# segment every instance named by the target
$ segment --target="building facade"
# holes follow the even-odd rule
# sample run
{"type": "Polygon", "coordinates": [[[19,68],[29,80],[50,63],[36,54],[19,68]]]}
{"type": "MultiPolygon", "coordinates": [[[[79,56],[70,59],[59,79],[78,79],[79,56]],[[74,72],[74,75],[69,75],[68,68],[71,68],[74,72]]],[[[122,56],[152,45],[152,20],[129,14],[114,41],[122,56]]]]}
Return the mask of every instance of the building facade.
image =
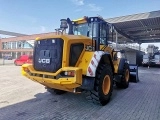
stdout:
{"type": "Polygon", "coordinates": [[[34,40],[38,37],[44,36],[48,37],[46,36],[51,36],[57,33],[53,32],[49,32],[51,33],[46,33],[38,34],[28,35],[19,37],[15,37],[5,38],[0,39],[0,58],[7,57],[5,56],[10,56],[14,59],[18,58],[21,55],[28,54],[26,55],[31,55],[33,54],[34,40]]]}

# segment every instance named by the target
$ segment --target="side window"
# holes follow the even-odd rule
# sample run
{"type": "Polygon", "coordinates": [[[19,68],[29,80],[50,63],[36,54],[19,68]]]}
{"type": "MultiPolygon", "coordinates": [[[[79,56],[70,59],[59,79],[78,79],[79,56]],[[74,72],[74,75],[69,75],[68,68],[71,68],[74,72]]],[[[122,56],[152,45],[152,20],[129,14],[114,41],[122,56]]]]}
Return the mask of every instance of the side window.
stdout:
{"type": "Polygon", "coordinates": [[[100,44],[105,44],[107,39],[107,35],[106,37],[107,33],[107,25],[106,24],[102,24],[100,27],[100,44]]]}
{"type": "Polygon", "coordinates": [[[73,31],[74,35],[79,35],[78,28],[79,27],[75,26],[73,28],[74,33],[73,31]]]}
{"type": "Polygon", "coordinates": [[[89,37],[92,38],[92,37],[95,38],[97,37],[97,31],[98,27],[96,23],[93,23],[89,24],[89,37]]]}
{"type": "Polygon", "coordinates": [[[72,44],[70,48],[70,53],[69,62],[69,66],[75,66],[84,48],[84,44],[82,43],[75,43],[77,44],[72,44]]]}

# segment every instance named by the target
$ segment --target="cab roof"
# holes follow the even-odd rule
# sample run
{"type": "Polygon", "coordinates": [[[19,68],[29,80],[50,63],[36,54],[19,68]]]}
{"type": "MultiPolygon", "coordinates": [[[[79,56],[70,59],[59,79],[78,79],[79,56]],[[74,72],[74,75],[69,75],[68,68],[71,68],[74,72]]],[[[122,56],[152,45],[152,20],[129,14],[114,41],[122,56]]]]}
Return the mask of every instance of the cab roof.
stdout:
{"type": "Polygon", "coordinates": [[[91,38],[81,35],[51,35],[53,36],[49,36],[45,37],[47,36],[41,37],[37,37],[36,40],[42,40],[52,38],[60,38],[64,39],[75,40],[84,39],[91,40],[91,38]]]}
{"type": "Polygon", "coordinates": [[[76,23],[76,24],[80,24],[88,22],[87,21],[87,17],[88,19],[95,18],[99,18],[97,19],[102,20],[106,22],[102,17],[98,16],[90,17],[85,16],[82,18],[80,18],[72,21],[76,23]]]}

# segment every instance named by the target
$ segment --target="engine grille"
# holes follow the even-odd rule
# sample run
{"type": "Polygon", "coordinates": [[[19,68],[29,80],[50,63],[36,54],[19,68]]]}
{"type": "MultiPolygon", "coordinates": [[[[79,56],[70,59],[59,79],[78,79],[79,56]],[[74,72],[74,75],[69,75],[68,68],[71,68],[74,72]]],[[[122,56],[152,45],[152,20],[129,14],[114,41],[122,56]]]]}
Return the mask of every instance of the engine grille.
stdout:
{"type": "Polygon", "coordinates": [[[62,67],[62,63],[63,49],[63,40],[59,38],[55,38],[53,39],[49,39],[39,40],[35,42],[34,52],[33,55],[34,53],[33,63],[34,69],[38,71],[51,72],[55,72],[62,67]]]}

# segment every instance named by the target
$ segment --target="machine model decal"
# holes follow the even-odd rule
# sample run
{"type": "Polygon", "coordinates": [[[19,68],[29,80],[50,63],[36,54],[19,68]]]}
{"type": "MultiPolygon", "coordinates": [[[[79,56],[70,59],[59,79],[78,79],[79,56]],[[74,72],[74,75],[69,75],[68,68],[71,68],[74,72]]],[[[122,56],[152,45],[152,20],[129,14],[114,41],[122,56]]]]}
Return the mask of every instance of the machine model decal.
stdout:
{"type": "Polygon", "coordinates": [[[96,70],[102,55],[105,53],[102,51],[98,51],[94,52],[94,53],[91,60],[89,65],[87,69],[87,76],[94,77],[95,77],[96,70]]]}
{"type": "Polygon", "coordinates": [[[38,62],[41,63],[50,64],[50,59],[41,59],[39,58],[38,62]]]}
{"type": "Polygon", "coordinates": [[[95,49],[95,47],[90,45],[86,45],[85,48],[86,51],[91,51],[95,49]]]}

